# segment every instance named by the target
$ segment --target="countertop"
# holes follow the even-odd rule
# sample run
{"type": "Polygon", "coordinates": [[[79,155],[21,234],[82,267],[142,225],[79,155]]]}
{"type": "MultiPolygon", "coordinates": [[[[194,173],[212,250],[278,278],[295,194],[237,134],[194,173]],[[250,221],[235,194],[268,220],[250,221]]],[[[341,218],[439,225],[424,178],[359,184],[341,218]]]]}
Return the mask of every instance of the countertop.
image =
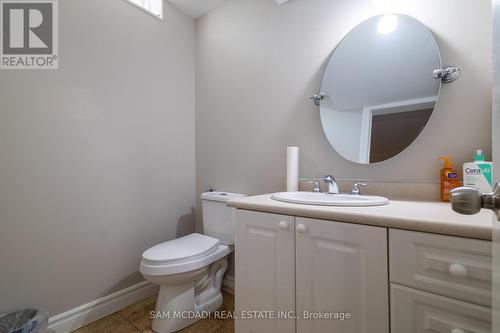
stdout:
{"type": "Polygon", "coordinates": [[[266,194],[230,200],[226,202],[228,206],[240,209],[294,216],[336,221],[393,228],[425,232],[478,239],[492,240],[493,218],[493,212],[483,209],[479,214],[471,216],[461,215],[452,211],[450,203],[406,201],[391,200],[389,204],[383,206],[365,207],[345,207],[319,206],[296,204],[282,202],[271,199],[271,194],[266,194]]]}

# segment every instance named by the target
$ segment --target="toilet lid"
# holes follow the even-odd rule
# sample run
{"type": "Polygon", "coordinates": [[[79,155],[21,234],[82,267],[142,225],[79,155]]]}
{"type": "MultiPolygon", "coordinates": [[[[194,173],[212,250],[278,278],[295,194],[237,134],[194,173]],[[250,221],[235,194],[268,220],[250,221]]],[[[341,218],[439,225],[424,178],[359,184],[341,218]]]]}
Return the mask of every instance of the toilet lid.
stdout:
{"type": "Polygon", "coordinates": [[[204,235],[195,233],[154,246],[143,253],[143,259],[154,264],[160,264],[164,265],[175,264],[198,259],[205,257],[217,251],[220,243],[218,239],[204,235]]]}

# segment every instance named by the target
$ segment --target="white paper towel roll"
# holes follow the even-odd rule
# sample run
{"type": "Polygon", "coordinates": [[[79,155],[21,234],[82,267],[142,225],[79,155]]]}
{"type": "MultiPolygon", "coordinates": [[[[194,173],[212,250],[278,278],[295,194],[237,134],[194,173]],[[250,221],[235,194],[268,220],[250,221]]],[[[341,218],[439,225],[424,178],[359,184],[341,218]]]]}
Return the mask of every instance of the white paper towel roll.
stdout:
{"type": "Polygon", "coordinates": [[[289,192],[298,191],[299,185],[299,147],[287,147],[287,191],[289,192]]]}

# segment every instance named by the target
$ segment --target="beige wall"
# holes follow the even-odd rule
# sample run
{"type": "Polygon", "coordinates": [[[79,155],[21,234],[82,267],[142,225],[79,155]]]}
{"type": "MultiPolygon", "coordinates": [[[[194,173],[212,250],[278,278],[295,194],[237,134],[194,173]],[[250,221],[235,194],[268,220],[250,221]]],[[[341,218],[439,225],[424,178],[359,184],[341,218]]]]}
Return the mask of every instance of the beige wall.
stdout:
{"type": "Polygon", "coordinates": [[[47,309],[54,315],[142,281],[138,268],[142,252],[152,245],[192,230],[195,186],[194,149],[194,80],[195,28],[192,20],[167,5],[165,12],[165,21],[160,21],[121,0],[60,0],[60,69],[51,71],[0,71],[0,312],[23,305],[30,305],[47,309]]]}
{"type": "Polygon", "coordinates": [[[254,194],[282,190],[285,173],[285,146],[294,145],[301,147],[300,176],[308,177],[332,174],[339,178],[359,178],[393,180],[437,181],[441,165],[437,158],[444,154],[453,156],[459,168],[463,162],[471,160],[477,146],[485,149],[487,156],[491,156],[491,5],[489,0],[472,1],[468,0],[395,0],[392,11],[412,15],[429,27],[435,35],[445,64],[459,65],[463,71],[460,80],[443,87],[440,99],[429,124],[415,143],[398,156],[388,161],[368,166],[354,164],[342,158],[330,146],[322,130],[318,110],[307,97],[318,91],[324,70],[332,51],[344,35],[359,22],[380,12],[380,8],[375,8],[372,0],[293,0],[281,6],[270,0],[232,0],[199,20],[197,24],[197,86],[196,129],[197,185],[198,193],[210,188],[254,194]]]}

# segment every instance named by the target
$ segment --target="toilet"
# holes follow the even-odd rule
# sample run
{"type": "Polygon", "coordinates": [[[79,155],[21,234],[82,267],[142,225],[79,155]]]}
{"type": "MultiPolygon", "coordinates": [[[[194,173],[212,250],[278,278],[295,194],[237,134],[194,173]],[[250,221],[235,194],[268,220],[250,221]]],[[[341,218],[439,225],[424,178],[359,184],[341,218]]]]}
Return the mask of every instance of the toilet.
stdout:
{"type": "Polygon", "coordinates": [[[203,222],[204,235],[195,233],[154,246],[143,253],[140,267],[140,271],[146,280],[154,284],[160,285],[155,314],[152,326],[154,332],[165,333],[178,331],[194,323],[200,319],[200,315],[217,310],[223,303],[221,287],[228,264],[227,257],[232,251],[234,243],[234,209],[226,206],[228,200],[246,196],[241,194],[222,192],[208,192],[201,195],[202,202],[203,222]]]}

